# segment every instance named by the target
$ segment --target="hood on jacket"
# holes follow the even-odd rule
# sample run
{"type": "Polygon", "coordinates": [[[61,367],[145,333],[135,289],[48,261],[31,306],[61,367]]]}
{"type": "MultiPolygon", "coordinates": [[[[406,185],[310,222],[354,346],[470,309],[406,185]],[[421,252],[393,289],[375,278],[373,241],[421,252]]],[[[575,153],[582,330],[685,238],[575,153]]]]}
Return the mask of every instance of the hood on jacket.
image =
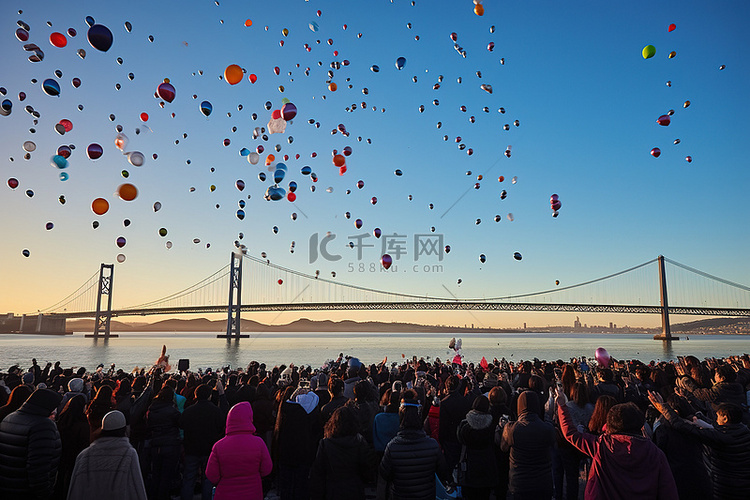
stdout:
{"type": "Polygon", "coordinates": [[[228,435],[236,433],[247,433],[254,434],[256,429],[253,423],[253,411],[249,402],[240,402],[233,406],[230,410],[227,416],[226,429],[226,434],[228,435]]]}
{"type": "Polygon", "coordinates": [[[309,414],[317,407],[319,400],[318,395],[313,392],[309,392],[304,394],[299,394],[296,398],[296,402],[301,405],[307,414],[309,414]]]}
{"type": "Polygon", "coordinates": [[[21,407],[21,406],[28,398],[32,394],[32,390],[28,386],[24,385],[19,385],[14,388],[11,393],[6,405],[14,411],[21,407]]]}
{"type": "Polygon", "coordinates": [[[82,378],[72,378],[68,383],[68,390],[72,392],[83,392],[84,386],[84,382],[82,378]]]}
{"type": "Polygon", "coordinates": [[[477,430],[489,428],[492,423],[492,414],[483,412],[476,410],[470,410],[466,416],[466,421],[470,427],[477,430]]]}
{"type": "Polygon", "coordinates": [[[21,406],[19,410],[35,414],[49,416],[52,412],[60,403],[62,399],[62,395],[49,389],[36,389],[21,406]]]}
{"type": "Polygon", "coordinates": [[[533,391],[524,391],[518,396],[517,405],[517,413],[519,418],[525,414],[539,415],[540,411],[540,404],[538,395],[533,391]]]}

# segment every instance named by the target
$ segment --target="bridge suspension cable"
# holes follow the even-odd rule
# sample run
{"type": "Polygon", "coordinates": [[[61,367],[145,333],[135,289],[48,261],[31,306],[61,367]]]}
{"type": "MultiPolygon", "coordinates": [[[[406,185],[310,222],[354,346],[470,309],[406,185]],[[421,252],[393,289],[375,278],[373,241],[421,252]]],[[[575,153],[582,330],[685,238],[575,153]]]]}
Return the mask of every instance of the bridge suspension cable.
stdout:
{"type": "MultiPolygon", "coordinates": [[[[99,269],[98,269],[74,291],[56,303],[46,308],[38,311],[42,313],[55,312],[66,309],[71,304],[80,304],[81,297],[86,297],[90,296],[95,297],[98,284],[99,269]]],[[[94,300],[93,298],[86,304],[81,304],[83,306],[81,310],[90,309],[94,304],[94,300]]]]}

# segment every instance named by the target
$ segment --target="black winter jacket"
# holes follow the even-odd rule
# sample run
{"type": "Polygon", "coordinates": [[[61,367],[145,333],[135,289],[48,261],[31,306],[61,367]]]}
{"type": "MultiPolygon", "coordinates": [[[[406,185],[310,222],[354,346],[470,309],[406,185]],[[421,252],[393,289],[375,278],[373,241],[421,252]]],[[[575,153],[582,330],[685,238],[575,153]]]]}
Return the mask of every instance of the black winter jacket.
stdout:
{"type": "Polygon", "coordinates": [[[179,418],[179,426],[184,432],[184,450],[186,455],[203,456],[209,456],[215,443],[224,436],[225,419],[220,409],[209,400],[197,400],[194,404],[185,409],[179,418]]]}
{"type": "Polygon", "coordinates": [[[493,416],[489,413],[479,412],[475,410],[471,410],[459,425],[457,433],[459,442],[466,447],[466,479],[462,485],[478,488],[496,487],[498,481],[498,467],[495,454],[493,416]]]}
{"type": "Polygon", "coordinates": [[[674,429],[668,421],[662,421],[660,425],[655,429],[653,438],[656,445],[664,452],[675,480],[680,499],[700,499],[711,498],[711,482],[702,458],[703,452],[703,446],[697,438],[674,429]]]}
{"type": "Polygon", "coordinates": [[[155,399],[151,404],[146,415],[146,420],[151,440],[151,447],[180,446],[179,422],[180,414],[174,403],[155,399]]]}
{"type": "Polygon", "coordinates": [[[61,453],[61,441],[56,425],[49,417],[61,400],[61,395],[45,388],[34,391],[19,409],[6,417],[0,424],[0,496],[3,500],[22,499],[48,499],[52,494],[61,453]]]}
{"type": "Polygon", "coordinates": [[[518,402],[519,420],[506,425],[500,434],[499,428],[495,438],[496,444],[500,444],[503,451],[510,451],[510,481],[509,488],[512,493],[546,492],[552,493],[552,462],[551,451],[556,442],[556,432],[551,424],[541,420],[538,415],[540,405],[538,397],[533,391],[524,391],[519,395],[518,402]]]}
{"type": "Polygon", "coordinates": [[[750,429],[743,424],[730,424],[707,429],[698,427],[682,419],[671,408],[667,407],[665,416],[676,430],[693,436],[702,442],[705,446],[709,474],[712,481],[713,497],[722,500],[742,499],[747,500],[750,496],[750,429]]]}
{"type": "Polygon", "coordinates": [[[437,442],[426,435],[422,429],[401,429],[387,446],[379,467],[379,472],[383,479],[387,482],[391,500],[434,500],[436,496],[435,473],[444,483],[450,479],[450,472],[437,442]]]}
{"type": "Polygon", "coordinates": [[[317,454],[310,473],[310,495],[312,500],[365,500],[365,483],[374,478],[373,471],[376,464],[375,453],[360,434],[356,435],[322,439],[318,445],[317,454]]]}

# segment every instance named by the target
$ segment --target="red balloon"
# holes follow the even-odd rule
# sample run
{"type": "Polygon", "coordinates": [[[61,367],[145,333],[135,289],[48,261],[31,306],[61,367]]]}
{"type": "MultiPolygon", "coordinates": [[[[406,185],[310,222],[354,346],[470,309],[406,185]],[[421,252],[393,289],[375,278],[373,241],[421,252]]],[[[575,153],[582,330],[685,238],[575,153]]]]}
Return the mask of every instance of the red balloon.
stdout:
{"type": "Polygon", "coordinates": [[[282,117],[281,112],[282,111],[277,109],[272,111],[272,119],[276,120],[282,117]]]}
{"type": "Polygon", "coordinates": [[[671,120],[669,116],[667,115],[662,115],[657,119],[657,123],[662,126],[667,126],[670,124],[671,120]]]}
{"type": "Polygon", "coordinates": [[[274,73],[278,76],[280,73],[280,69],[278,66],[274,68],[274,73]]]}
{"type": "Polygon", "coordinates": [[[140,115],[140,117],[141,121],[146,122],[148,121],[149,117],[149,116],[147,113],[143,112],[140,115]]]}
{"type": "Polygon", "coordinates": [[[278,282],[279,285],[282,285],[283,284],[283,280],[281,279],[279,279],[278,282]]]}
{"type": "Polygon", "coordinates": [[[344,156],[342,155],[337,154],[333,156],[333,160],[332,160],[335,166],[340,167],[344,166],[346,162],[344,156]]]}
{"type": "Polygon", "coordinates": [[[58,32],[54,32],[50,34],[49,40],[51,44],[56,47],[61,48],[65,47],[67,44],[67,39],[64,34],[58,32]]]}
{"type": "Polygon", "coordinates": [[[657,158],[660,156],[661,152],[659,148],[657,147],[656,147],[651,150],[651,155],[656,158],[657,158]]]}
{"type": "Polygon", "coordinates": [[[288,192],[290,193],[287,193],[287,199],[289,202],[293,202],[296,201],[296,194],[292,192],[288,192]]]}
{"type": "Polygon", "coordinates": [[[342,176],[346,173],[347,169],[347,166],[345,165],[340,167],[339,168],[339,175],[342,176]]]}
{"type": "Polygon", "coordinates": [[[18,186],[19,185],[19,181],[15,178],[9,178],[7,182],[8,186],[12,189],[16,189],[18,186]]]}
{"type": "Polygon", "coordinates": [[[250,82],[254,84],[257,80],[257,76],[254,74],[250,74],[248,78],[250,82]]]}
{"type": "Polygon", "coordinates": [[[175,88],[170,83],[164,82],[159,85],[156,92],[158,96],[166,102],[170,103],[175,99],[176,93],[175,88]]]}
{"type": "Polygon", "coordinates": [[[381,257],[380,261],[383,268],[387,270],[391,267],[392,263],[392,258],[389,254],[385,254],[381,257]]]}
{"type": "Polygon", "coordinates": [[[363,224],[363,221],[360,219],[356,219],[355,223],[355,227],[360,230],[363,224]]]}
{"type": "Polygon", "coordinates": [[[670,32],[676,29],[676,25],[674,24],[670,24],[668,27],[668,32],[670,32]]]}
{"type": "Polygon", "coordinates": [[[686,156],[685,160],[689,163],[693,162],[692,161],[692,157],[690,156],[686,156]]]}

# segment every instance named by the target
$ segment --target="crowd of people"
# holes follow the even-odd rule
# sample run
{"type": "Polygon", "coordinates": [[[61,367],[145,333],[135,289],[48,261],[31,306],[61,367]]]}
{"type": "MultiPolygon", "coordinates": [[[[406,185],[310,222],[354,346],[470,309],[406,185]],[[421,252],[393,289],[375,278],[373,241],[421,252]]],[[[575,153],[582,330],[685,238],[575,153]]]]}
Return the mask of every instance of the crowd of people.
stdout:
{"type": "Polygon", "coordinates": [[[252,360],[247,367],[173,371],[164,350],[153,368],[128,371],[101,365],[92,372],[35,362],[26,371],[16,365],[0,375],[0,498],[9,499],[231,499],[331,500],[464,498],[470,500],[579,499],[579,479],[586,478],[584,499],[750,499],[750,415],[750,359],[746,356],[702,360],[690,356],[671,362],[569,359],[510,362],[497,358],[475,364],[413,358],[369,365],[343,354],[318,368],[291,364],[271,367],[252,360]]]}

